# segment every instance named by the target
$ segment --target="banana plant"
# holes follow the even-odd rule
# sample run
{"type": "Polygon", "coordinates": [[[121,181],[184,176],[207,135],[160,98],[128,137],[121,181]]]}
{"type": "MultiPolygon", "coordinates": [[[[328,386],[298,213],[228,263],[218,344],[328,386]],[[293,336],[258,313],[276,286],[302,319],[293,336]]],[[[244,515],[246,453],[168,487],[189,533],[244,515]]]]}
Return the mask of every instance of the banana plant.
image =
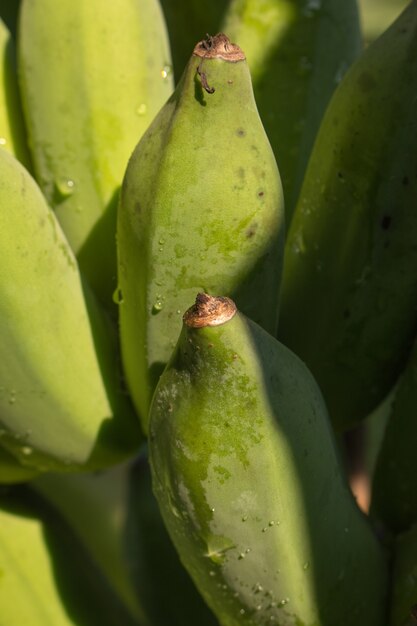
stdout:
{"type": "Polygon", "coordinates": [[[391,626],[411,626],[417,621],[415,421],[417,316],[416,143],[417,0],[409,1],[397,19],[363,51],[356,0],[216,0],[212,2],[153,0],[2,0],[0,10],[0,626],[391,626]],[[363,455],[368,459],[369,509],[361,510],[353,495],[341,443],[359,421],[373,424],[363,455]]]}

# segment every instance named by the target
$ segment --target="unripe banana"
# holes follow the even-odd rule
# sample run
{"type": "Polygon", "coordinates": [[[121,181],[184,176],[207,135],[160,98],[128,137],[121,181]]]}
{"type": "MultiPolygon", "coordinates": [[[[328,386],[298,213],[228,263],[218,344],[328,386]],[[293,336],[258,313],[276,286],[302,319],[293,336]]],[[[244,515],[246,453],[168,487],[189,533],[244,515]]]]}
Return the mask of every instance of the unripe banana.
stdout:
{"type": "Polygon", "coordinates": [[[417,622],[417,525],[414,525],[409,531],[398,536],[395,541],[393,549],[393,560],[391,580],[392,586],[390,601],[390,613],[389,626],[414,626],[417,622]]]}
{"type": "Polygon", "coordinates": [[[417,90],[417,1],[413,0],[389,30],[370,46],[348,72],[331,100],[318,135],[286,243],[279,338],[305,361],[320,385],[334,423],[338,429],[347,428],[371,412],[391,388],[402,369],[412,345],[416,324],[417,282],[417,214],[415,208],[417,188],[417,144],[415,140],[416,120],[414,101],[417,90]]]}
{"type": "Polygon", "coordinates": [[[363,514],[359,511],[347,486],[320,391],[304,364],[292,353],[257,325],[237,312],[232,300],[199,294],[195,305],[184,315],[184,326],[174,353],[157,386],[151,408],[149,445],[154,488],[166,525],[183,562],[222,626],[250,626],[312,624],[319,626],[383,626],[386,565],[379,546],[363,514]]]}
{"type": "Polygon", "coordinates": [[[19,162],[2,149],[0,155],[0,246],[2,257],[0,271],[0,444],[15,455],[22,464],[39,469],[53,469],[60,471],[87,470],[115,463],[132,454],[140,443],[139,425],[119,379],[116,342],[112,329],[80,275],[75,258],[55,218],[35,182],[19,162]]]}
{"type": "Polygon", "coordinates": [[[222,29],[245,50],[251,72],[255,95],[260,115],[277,160],[283,183],[287,226],[290,223],[307,164],[320,123],[330,98],[342,76],[361,51],[361,37],[358,10],[356,0],[231,0],[224,15],[222,29]]]}
{"type": "Polygon", "coordinates": [[[417,402],[417,343],[416,343],[398,385],[378,456],[373,481],[371,514],[395,533],[407,530],[411,526],[417,523],[417,456],[416,452],[417,432],[416,412],[417,402]]]}
{"type": "Polygon", "coordinates": [[[26,131],[24,125],[17,80],[14,42],[9,31],[0,17],[0,83],[1,87],[0,92],[0,148],[3,148],[13,154],[28,168],[30,168],[30,159],[26,142],[26,131]]]}
{"type": "Polygon", "coordinates": [[[145,626],[140,622],[130,619],[86,554],[73,536],[69,527],[56,514],[23,488],[18,488],[7,494],[0,493],[0,626],[111,626],[145,626]]]}
{"type": "Polygon", "coordinates": [[[87,279],[102,299],[109,305],[116,283],[116,265],[115,232],[117,197],[128,159],[138,140],[172,91],[172,77],[168,44],[162,13],[157,0],[59,0],[22,0],[19,29],[19,67],[23,100],[37,179],[50,204],[54,209],[87,279]]]}
{"type": "Polygon", "coordinates": [[[241,50],[221,34],[197,44],[184,74],[174,94],[162,109],[136,148],[128,165],[122,188],[118,222],[118,250],[122,355],[128,385],[146,433],[150,400],[158,378],[173,349],[181,327],[181,313],[198,290],[212,290],[224,295],[233,295],[244,312],[272,333],[277,327],[279,288],[282,260],[284,210],[281,184],[275,160],[256,108],[247,63],[241,50]]]}
{"type": "Polygon", "coordinates": [[[61,475],[46,474],[31,483],[31,488],[38,492],[59,511],[130,612],[142,625],[163,626],[215,626],[217,622],[203,601],[182,565],[166,531],[152,490],[149,464],[143,451],[136,461],[93,474],[61,475]]]}

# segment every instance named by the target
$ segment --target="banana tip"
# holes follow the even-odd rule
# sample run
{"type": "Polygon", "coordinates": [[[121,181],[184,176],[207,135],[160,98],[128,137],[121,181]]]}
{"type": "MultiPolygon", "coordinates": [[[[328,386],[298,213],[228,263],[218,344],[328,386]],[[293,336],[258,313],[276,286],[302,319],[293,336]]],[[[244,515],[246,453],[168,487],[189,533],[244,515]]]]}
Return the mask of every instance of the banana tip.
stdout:
{"type": "Polygon", "coordinates": [[[219,33],[213,36],[207,35],[205,39],[197,43],[194,49],[193,54],[205,59],[219,58],[231,62],[245,60],[245,56],[240,47],[236,44],[231,42],[227,36],[223,33],[219,33]]]}
{"type": "Polygon", "coordinates": [[[184,324],[191,328],[200,328],[210,326],[217,326],[225,323],[231,319],[235,314],[237,310],[235,303],[230,298],[224,297],[217,297],[211,296],[205,293],[198,293],[195,304],[186,311],[183,317],[184,324]]]}

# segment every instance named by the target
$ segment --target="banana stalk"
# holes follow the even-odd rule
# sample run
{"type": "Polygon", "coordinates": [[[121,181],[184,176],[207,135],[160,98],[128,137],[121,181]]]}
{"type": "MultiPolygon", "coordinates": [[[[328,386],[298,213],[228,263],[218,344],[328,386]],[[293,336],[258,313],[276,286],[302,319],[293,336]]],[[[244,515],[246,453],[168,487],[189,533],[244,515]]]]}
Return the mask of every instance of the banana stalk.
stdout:
{"type": "Polygon", "coordinates": [[[116,286],[116,264],[115,233],[117,197],[128,159],[138,140],[172,91],[171,61],[162,13],[157,0],[59,0],[22,0],[19,28],[19,68],[24,109],[37,179],[48,201],[55,211],[88,281],[106,304],[112,305],[111,297],[116,286]]]}
{"type": "Polygon", "coordinates": [[[0,279],[0,444],[27,467],[44,470],[67,471],[94,469],[120,461],[133,453],[141,442],[139,424],[121,384],[118,363],[116,336],[81,276],[74,256],[55,218],[36,183],[19,162],[5,151],[0,150],[0,247],[2,254],[0,279]]]}
{"type": "Polygon", "coordinates": [[[356,0],[230,0],[221,27],[233,41],[238,41],[246,53],[252,77],[255,95],[260,115],[277,160],[283,183],[287,225],[290,223],[318,128],[331,96],[346,71],[361,51],[361,36],[358,11],[356,0]]]}
{"type": "Polygon", "coordinates": [[[26,133],[21,106],[17,79],[16,68],[15,49],[14,42],[10,33],[4,22],[0,19],[0,83],[1,87],[0,92],[0,149],[4,149],[14,155],[24,164],[27,169],[31,168],[29,154],[26,141],[26,133]]]}
{"type": "Polygon", "coordinates": [[[200,294],[194,306],[185,313],[183,329],[172,357],[157,386],[151,409],[149,446],[154,489],[168,530],[184,564],[222,626],[249,626],[312,624],[319,626],[384,625],[386,585],[386,563],[368,522],[356,506],[345,479],[320,391],[308,370],[296,356],[257,325],[237,312],[232,300],[200,294]]]}
{"type": "Polygon", "coordinates": [[[275,160],[256,108],[247,64],[243,52],[222,34],[198,43],[175,92],[160,112],[136,148],[129,163],[123,183],[118,221],[118,252],[121,340],[123,361],[128,385],[146,433],[149,406],[155,385],[172,351],[181,327],[181,313],[198,290],[211,290],[226,295],[233,295],[244,312],[271,332],[276,332],[282,259],[284,214],[281,182],[275,160]]]}
{"type": "Polygon", "coordinates": [[[415,207],[417,180],[414,174],[417,168],[416,120],[414,100],[417,89],[417,1],[413,0],[389,30],[370,46],[348,72],[334,94],[320,128],[286,242],[279,338],[306,362],[322,389],[334,426],[343,431],[370,413],[393,386],[404,365],[413,341],[416,323],[417,281],[417,218],[415,207]]]}

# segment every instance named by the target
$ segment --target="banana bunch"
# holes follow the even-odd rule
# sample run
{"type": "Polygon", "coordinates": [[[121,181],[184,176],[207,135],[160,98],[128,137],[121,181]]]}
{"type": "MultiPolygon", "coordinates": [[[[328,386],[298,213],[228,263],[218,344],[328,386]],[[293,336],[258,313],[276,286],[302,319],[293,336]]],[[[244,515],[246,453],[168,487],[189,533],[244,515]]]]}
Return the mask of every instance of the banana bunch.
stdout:
{"type": "Polygon", "coordinates": [[[116,282],[115,222],[118,193],[128,158],[140,137],[172,91],[171,61],[163,16],[157,0],[59,0],[23,0],[19,20],[19,71],[22,98],[37,179],[48,201],[53,208],[88,281],[104,303],[109,307],[116,282]]]}
{"type": "Polygon", "coordinates": [[[383,625],[386,587],[386,564],[380,547],[355,503],[344,479],[323,400],[315,382],[305,366],[296,356],[257,325],[240,314],[231,299],[198,294],[195,305],[185,313],[183,329],[172,357],[157,386],[151,410],[149,446],[155,493],[168,529],[184,564],[222,626],[317,624],[328,626],[350,624],[383,625]]]}
{"type": "Polygon", "coordinates": [[[279,338],[305,361],[320,385],[336,428],[343,430],[366,416],[385,396],[402,370],[412,345],[416,327],[417,283],[417,214],[415,210],[417,157],[415,99],[417,87],[417,2],[413,0],[388,30],[370,46],[348,72],[333,97],[324,117],[311,157],[292,223],[286,239],[279,338]]]}
{"type": "Polygon", "coordinates": [[[72,471],[76,469],[93,469],[115,463],[134,452],[141,440],[139,425],[121,383],[117,359],[117,347],[112,327],[80,274],[75,258],[52,211],[48,206],[37,184],[21,164],[4,150],[0,150],[0,247],[2,254],[0,277],[0,445],[16,457],[23,466],[40,470],[72,471]]]}
{"type": "Polygon", "coordinates": [[[416,131],[417,55],[417,0],[411,0],[400,18],[351,65],[361,50],[356,0],[214,0],[210,3],[158,0],[3,0],[0,11],[0,626],[410,626],[416,619],[416,528],[417,518],[414,408],[417,312],[416,131]],[[341,433],[365,417],[385,398],[377,429],[395,396],[373,476],[371,510],[364,513],[350,470],[354,460],[341,433]]]}
{"type": "Polygon", "coordinates": [[[249,71],[243,52],[223,34],[197,43],[184,74],[173,95],[161,110],[137,146],[128,164],[122,187],[117,227],[120,306],[120,323],[122,355],[128,385],[146,433],[149,405],[157,380],[170,356],[181,327],[181,313],[195,292],[204,289],[235,297],[243,311],[274,334],[277,326],[279,286],[282,264],[284,211],[281,183],[275,160],[256,108],[249,71]]]}
{"type": "Polygon", "coordinates": [[[332,93],[348,68],[362,50],[357,0],[212,0],[202,12],[196,0],[184,0],[174,3],[162,0],[172,46],[174,67],[179,78],[185,66],[194,41],[206,32],[223,31],[245,51],[251,73],[255,97],[260,115],[278,163],[284,189],[286,220],[289,225],[318,126],[332,93]]]}
{"type": "Polygon", "coordinates": [[[4,149],[13,154],[30,170],[30,160],[26,140],[26,134],[20,100],[16,71],[15,45],[7,27],[0,17],[0,83],[3,87],[0,91],[0,148],[4,149]]]}
{"type": "Polygon", "coordinates": [[[7,494],[0,493],[0,626],[98,626],[145,626],[131,619],[101,576],[100,571],[95,567],[73,535],[71,530],[55,512],[23,488],[19,488],[7,494]]]}

